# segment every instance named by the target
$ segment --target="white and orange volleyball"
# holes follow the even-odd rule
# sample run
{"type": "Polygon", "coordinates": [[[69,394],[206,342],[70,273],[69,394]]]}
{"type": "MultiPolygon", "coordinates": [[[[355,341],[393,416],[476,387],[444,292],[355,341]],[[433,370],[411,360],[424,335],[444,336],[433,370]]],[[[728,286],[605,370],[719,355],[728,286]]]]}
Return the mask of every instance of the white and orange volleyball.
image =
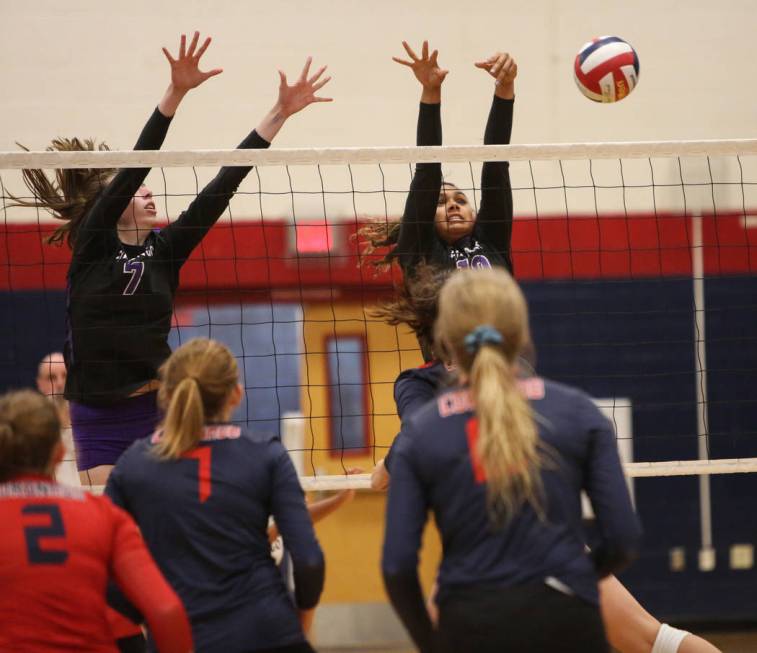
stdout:
{"type": "Polygon", "coordinates": [[[597,102],[615,102],[626,98],[638,83],[639,73],[639,60],[636,52],[632,46],[621,38],[613,36],[600,36],[583,45],[577,54],[574,65],[574,74],[576,83],[580,91],[588,98],[597,102]]]}

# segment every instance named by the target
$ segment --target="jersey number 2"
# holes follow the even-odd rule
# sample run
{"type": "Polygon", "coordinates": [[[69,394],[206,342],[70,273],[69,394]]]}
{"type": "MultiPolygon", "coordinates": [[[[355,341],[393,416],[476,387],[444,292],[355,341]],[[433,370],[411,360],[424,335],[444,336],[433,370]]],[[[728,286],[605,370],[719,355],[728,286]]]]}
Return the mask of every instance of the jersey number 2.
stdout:
{"type": "Polygon", "coordinates": [[[33,504],[24,506],[21,511],[23,515],[47,515],[49,519],[49,525],[39,526],[25,526],[24,531],[26,541],[28,561],[32,564],[61,565],[67,560],[69,553],[63,549],[52,550],[48,549],[42,549],[40,542],[41,538],[65,538],[65,528],[59,506],[54,504],[33,504]]]}
{"type": "Polygon", "coordinates": [[[129,260],[124,263],[123,270],[124,274],[132,274],[123,292],[123,295],[133,295],[136,291],[140,283],[144,273],[145,265],[144,261],[129,260]]]}

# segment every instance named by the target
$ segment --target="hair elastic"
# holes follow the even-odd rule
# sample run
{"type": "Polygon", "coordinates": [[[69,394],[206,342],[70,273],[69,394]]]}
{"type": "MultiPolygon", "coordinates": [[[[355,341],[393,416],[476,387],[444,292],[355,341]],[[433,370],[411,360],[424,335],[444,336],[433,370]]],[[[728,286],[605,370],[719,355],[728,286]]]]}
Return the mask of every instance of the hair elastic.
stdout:
{"type": "Polygon", "coordinates": [[[501,345],[504,341],[502,334],[492,326],[488,325],[482,325],[477,327],[465,336],[464,341],[465,348],[468,353],[475,355],[482,345],[501,345]]]}

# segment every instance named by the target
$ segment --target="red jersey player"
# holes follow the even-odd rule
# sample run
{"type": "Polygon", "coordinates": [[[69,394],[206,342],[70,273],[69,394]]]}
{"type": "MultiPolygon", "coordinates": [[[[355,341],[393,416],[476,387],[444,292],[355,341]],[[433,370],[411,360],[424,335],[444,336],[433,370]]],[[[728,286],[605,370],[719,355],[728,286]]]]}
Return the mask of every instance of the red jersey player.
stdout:
{"type": "Polygon", "coordinates": [[[105,585],[111,577],[130,600],[145,616],[159,652],[184,653],[192,649],[191,631],[183,605],[155,566],[134,523],[129,516],[104,497],[95,497],[80,489],[58,484],[53,479],[53,471],[63,454],[59,420],[54,406],[41,395],[30,391],[19,391],[0,396],[0,522],[4,525],[0,543],[0,650],[34,652],[69,651],[100,653],[117,651],[106,617],[105,585]]]}

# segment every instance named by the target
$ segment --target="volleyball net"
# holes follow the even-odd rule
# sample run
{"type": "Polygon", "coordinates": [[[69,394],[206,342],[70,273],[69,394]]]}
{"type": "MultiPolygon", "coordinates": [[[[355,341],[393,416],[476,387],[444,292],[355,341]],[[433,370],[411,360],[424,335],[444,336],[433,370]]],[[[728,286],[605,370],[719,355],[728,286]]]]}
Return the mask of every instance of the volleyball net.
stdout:
{"type": "Polygon", "coordinates": [[[391,223],[401,218],[415,162],[442,162],[443,176],[467,194],[476,208],[481,200],[481,161],[509,160],[515,218],[512,245],[515,274],[527,295],[539,374],[586,389],[615,425],[621,455],[630,477],[727,474],[757,471],[757,402],[753,384],[757,369],[757,140],[355,149],[0,153],[0,259],[1,332],[5,348],[1,382],[6,387],[29,384],[22,371],[36,367],[29,352],[60,350],[64,337],[66,272],[71,253],[42,242],[59,223],[42,211],[13,207],[11,196],[28,196],[20,169],[152,167],[146,182],[167,219],[176,219],[221,165],[255,165],[224,214],[183,267],[170,342],[173,348],[195,336],[213,337],[226,343],[238,358],[247,396],[233,418],[251,428],[281,433],[307,489],[368,488],[368,474],[347,475],[353,466],[368,471],[387,451],[399,427],[391,389],[399,371],[423,363],[415,337],[406,328],[389,326],[372,314],[376,304],[393,296],[400,281],[399,271],[374,267],[385,251],[361,257],[360,228],[370,223],[391,223]]]}

